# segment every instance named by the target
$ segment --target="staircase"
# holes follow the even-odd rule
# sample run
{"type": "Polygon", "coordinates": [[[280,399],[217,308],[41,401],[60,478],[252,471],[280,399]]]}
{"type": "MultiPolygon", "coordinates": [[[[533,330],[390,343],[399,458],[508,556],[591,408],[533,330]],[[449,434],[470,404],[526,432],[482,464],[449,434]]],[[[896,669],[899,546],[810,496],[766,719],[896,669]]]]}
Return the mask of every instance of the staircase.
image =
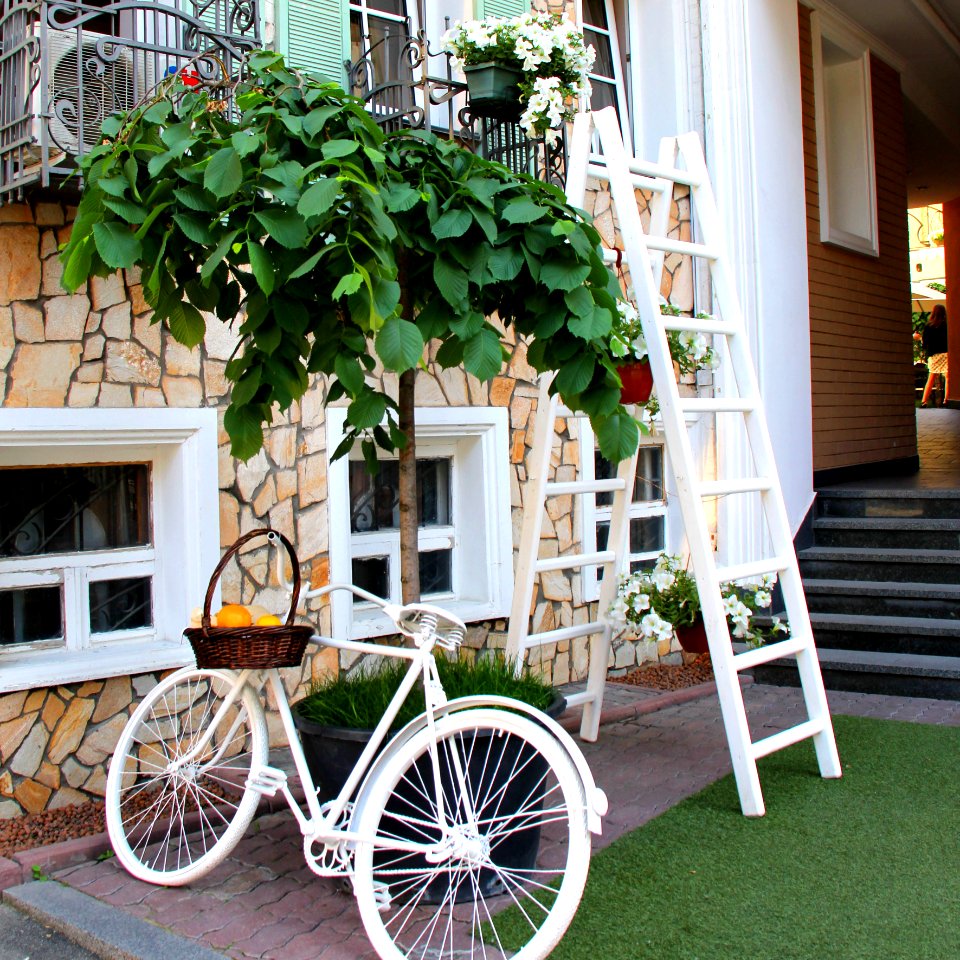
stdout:
{"type": "MultiPolygon", "coordinates": [[[[854,489],[835,487],[818,491],[813,546],[797,553],[825,684],[830,689],[960,700],[960,489],[854,489]]],[[[758,682],[790,684],[790,664],[776,662],[754,670],[758,682]]]]}

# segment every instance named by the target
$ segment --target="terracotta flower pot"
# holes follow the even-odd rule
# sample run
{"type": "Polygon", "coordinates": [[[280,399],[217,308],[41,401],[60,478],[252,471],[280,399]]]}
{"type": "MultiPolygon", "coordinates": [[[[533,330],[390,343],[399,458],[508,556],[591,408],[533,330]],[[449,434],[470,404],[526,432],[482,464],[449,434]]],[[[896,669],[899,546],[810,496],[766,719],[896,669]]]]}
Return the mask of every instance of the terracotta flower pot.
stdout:
{"type": "Polygon", "coordinates": [[[643,404],[649,400],[653,385],[653,376],[649,362],[642,362],[630,362],[617,367],[617,371],[622,383],[621,402],[625,404],[643,404]]]}
{"type": "Polygon", "coordinates": [[[676,635],[681,648],[688,653],[700,654],[709,652],[709,646],[704,621],[699,614],[693,624],[675,628],[676,635]]]}

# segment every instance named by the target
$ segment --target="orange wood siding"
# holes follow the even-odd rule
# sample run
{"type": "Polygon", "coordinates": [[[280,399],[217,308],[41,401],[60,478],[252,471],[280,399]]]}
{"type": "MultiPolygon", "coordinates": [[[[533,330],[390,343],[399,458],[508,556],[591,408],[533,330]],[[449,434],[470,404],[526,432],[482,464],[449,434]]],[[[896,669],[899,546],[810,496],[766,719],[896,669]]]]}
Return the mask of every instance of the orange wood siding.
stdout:
{"type": "Polygon", "coordinates": [[[800,5],[799,11],[809,271],[814,470],[819,471],[912,457],[917,454],[912,361],[906,183],[906,158],[902,100],[899,74],[874,56],[871,60],[871,74],[880,256],[875,258],[821,243],[810,9],[800,5]]]}

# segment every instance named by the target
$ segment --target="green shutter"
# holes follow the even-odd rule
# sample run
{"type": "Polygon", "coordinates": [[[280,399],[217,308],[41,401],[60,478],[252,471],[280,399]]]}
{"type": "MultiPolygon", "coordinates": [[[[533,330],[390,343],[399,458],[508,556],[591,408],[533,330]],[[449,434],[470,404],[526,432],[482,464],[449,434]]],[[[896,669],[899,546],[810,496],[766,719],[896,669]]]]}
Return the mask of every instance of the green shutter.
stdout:
{"type": "Polygon", "coordinates": [[[531,7],[529,0],[476,0],[477,18],[494,17],[511,18],[529,11],[531,7]]]}
{"type": "Polygon", "coordinates": [[[349,58],[349,16],[347,0],[277,0],[277,47],[291,65],[314,71],[342,85],[345,81],[344,61],[349,58]]]}

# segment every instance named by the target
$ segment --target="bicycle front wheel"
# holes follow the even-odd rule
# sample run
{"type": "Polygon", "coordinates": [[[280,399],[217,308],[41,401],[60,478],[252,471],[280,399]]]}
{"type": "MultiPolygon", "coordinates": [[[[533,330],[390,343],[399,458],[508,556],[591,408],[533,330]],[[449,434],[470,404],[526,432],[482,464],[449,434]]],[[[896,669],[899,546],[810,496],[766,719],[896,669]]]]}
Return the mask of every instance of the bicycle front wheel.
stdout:
{"type": "Polygon", "coordinates": [[[108,773],[105,808],[108,831],[117,858],[130,873],[146,882],[174,886],[186,884],[208,872],[225,858],[250,824],[260,796],[246,784],[252,770],[267,763],[268,734],[258,694],[246,685],[228,708],[220,711],[238,680],[229,670],[187,669],[174,673],[156,686],[136,709],[122,733],[108,773]]]}
{"type": "Polygon", "coordinates": [[[540,960],[550,952],[565,932],[578,906],[589,869],[590,845],[582,783],[566,752],[544,727],[521,715],[498,709],[468,710],[437,720],[435,741],[427,728],[412,738],[384,768],[361,812],[355,856],[355,889],[361,916],[371,942],[383,960],[412,957],[540,960]],[[438,810],[435,768],[438,772],[443,815],[438,810]],[[412,850],[411,845],[426,845],[426,849],[412,850]]]}

